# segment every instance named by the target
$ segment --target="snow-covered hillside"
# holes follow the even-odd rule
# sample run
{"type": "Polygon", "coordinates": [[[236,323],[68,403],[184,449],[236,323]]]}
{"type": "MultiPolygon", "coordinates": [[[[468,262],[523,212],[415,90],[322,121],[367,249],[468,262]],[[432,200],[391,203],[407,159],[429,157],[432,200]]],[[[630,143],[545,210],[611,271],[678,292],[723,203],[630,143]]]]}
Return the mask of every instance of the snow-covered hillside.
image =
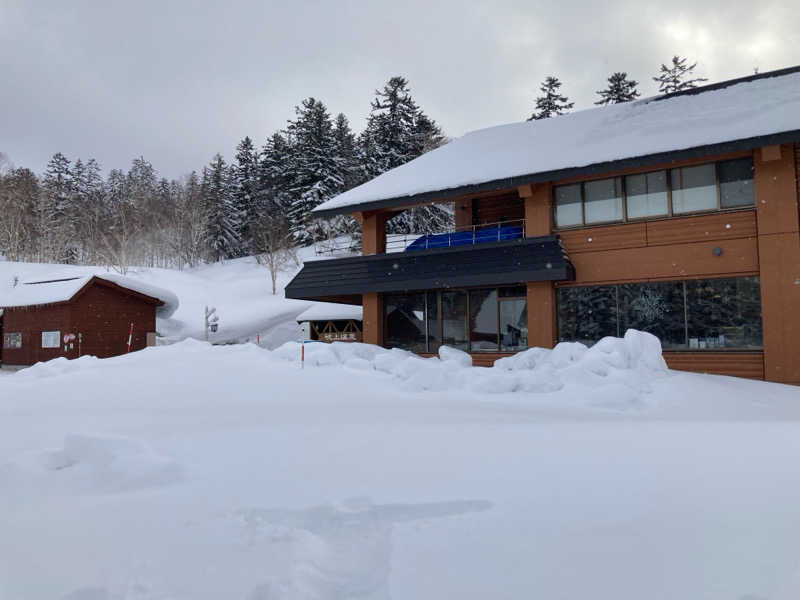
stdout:
{"type": "Polygon", "coordinates": [[[491,369],[467,367],[459,351],[444,351],[440,360],[359,344],[308,345],[305,367],[293,342],[273,352],[250,345],[214,346],[191,340],[110,359],[57,360],[0,377],[0,597],[4,600],[273,600],[556,598],[786,600],[800,597],[800,392],[793,386],[666,371],[653,338],[632,332],[625,340],[609,339],[589,350],[570,343],[551,351],[533,349],[491,369]]]}
{"type": "MultiPolygon", "coordinates": [[[[165,344],[188,338],[203,339],[204,306],[215,306],[220,319],[218,332],[210,335],[210,341],[217,343],[260,340],[261,346],[274,348],[286,341],[299,339],[300,332],[294,318],[313,303],[284,299],[283,288],[300,268],[292,266],[279,276],[277,294],[272,295],[268,269],[250,257],[206,265],[195,269],[181,271],[168,269],[134,267],[126,274],[130,278],[169,290],[178,296],[180,307],[169,319],[159,319],[157,326],[165,344]]],[[[0,297],[14,286],[15,281],[22,282],[47,278],[82,276],[108,271],[99,267],[24,263],[0,261],[0,297]]],[[[313,248],[300,249],[300,261],[313,258],[313,248]]]]}

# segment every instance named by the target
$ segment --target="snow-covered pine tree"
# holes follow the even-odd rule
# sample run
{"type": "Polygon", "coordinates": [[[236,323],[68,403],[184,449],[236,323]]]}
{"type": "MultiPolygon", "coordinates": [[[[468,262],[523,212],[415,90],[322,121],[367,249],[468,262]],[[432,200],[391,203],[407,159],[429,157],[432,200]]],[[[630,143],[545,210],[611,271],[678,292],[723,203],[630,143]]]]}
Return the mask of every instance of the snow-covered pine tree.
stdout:
{"type": "Polygon", "coordinates": [[[71,209],[73,185],[70,161],[62,153],[57,152],[48,163],[42,181],[42,197],[37,207],[37,223],[39,231],[40,246],[39,251],[39,260],[45,262],[50,261],[63,262],[69,259],[69,246],[74,239],[72,213],[71,209]]]}
{"type": "Polygon", "coordinates": [[[234,192],[235,171],[229,168],[220,154],[216,154],[209,165],[204,169],[202,185],[204,202],[208,208],[209,215],[208,224],[208,239],[211,250],[216,261],[222,260],[236,256],[241,246],[239,235],[241,224],[241,215],[237,207],[234,192]]]}
{"type": "Polygon", "coordinates": [[[615,72],[607,79],[608,87],[604,90],[600,90],[595,92],[602,98],[594,103],[597,105],[617,104],[631,101],[637,98],[641,94],[636,88],[639,82],[627,78],[627,72],[615,72]]]}
{"type": "Polygon", "coordinates": [[[660,67],[660,71],[658,76],[652,79],[659,84],[659,92],[667,94],[681,91],[697,87],[697,84],[707,81],[707,79],[698,77],[691,79],[685,79],[692,75],[697,62],[687,66],[687,58],[676,55],[673,56],[669,67],[662,63],[660,67]]]}
{"type": "MultiPolygon", "coordinates": [[[[382,90],[376,90],[366,128],[359,138],[359,149],[364,181],[371,179],[390,169],[397,167],[444,143],[444,137],[440,128],[435,121],[426,115],[413,99],[406,79],[400,75],[390,79],[382,90]]],[[[452,221],[452,213],[443,206],[423,206],[402,212],[387,223],[387,231],[391,233],[411,233],[441,231],[449,227],[452,221]]]]}
{"type": "Polygon", "coordinates": [[[341,192],[344,188],[341,160],[336,151],[337,145],[330,116],[324,104],[311,96],[295,109],[297,117],[294,121],[290,121],[287,130],[291,149],[290,172],[288,173],[290,206],[287,214],[292,238],[297,245],[308,245],[325,235],[322,227],[311,218],[310,211],[324,201],[341,192]]]}
{"type": "Polygon", "coordinates": [[[238,210],[242,216],[240,236],[242,243],[242,252],[246,253],[250,250],[251,234],[251,226],[256,217],[256,204],[258,193],[258,156],[251,138],[246,137],[237,145],[234,165],[236,176],[234,193],[238,210]]]}
{"type": "Polygon", "coordinates": [[[569,110],[574,106],[574,102],[569,102],[567,97],[560,94],[559,89],[563,84],[554,76],[548,76],[539,88],[543,95],[536,98],[535,106],[535,110],[527,121],[544,119],[563,114],[569,110]]]}

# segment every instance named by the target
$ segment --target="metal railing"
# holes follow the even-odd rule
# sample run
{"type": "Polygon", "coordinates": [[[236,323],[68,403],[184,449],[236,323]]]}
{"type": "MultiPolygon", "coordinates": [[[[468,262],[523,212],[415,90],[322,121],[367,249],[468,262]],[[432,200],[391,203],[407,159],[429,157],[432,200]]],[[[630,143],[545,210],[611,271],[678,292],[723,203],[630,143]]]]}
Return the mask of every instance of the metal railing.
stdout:
{"type": "MultiPolygon", "coordinates": [[[[457,227],[426,233],[402,234],[386,234],[386,253],[391,253],[458,246],[463,246],[525,238],[525,219],[515,219],[475,225],[457,227]]],[[[315,243],[315,255],[343,256],[361,253],[361,240],[354,240],[349,236],[339,236],[315,243]]]]}
{"type": "Polygon", "coordinates": [[[459,227],[453,227],[448,230],[424,234],[387,236],[386,248],[387,252],[413,251],[458,246],[464,246],[518,239],[525,237],[525,219],[516,219],[459,227]]]}

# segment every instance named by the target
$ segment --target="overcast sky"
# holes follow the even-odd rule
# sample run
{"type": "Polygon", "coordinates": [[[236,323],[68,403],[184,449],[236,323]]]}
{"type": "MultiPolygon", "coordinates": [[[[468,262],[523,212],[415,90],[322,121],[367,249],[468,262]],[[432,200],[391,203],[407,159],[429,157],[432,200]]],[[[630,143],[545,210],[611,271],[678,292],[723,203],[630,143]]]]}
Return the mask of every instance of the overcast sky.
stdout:
{"type": "Polygon", "coordinates": [[[247,134],[260,146],[272,131],[284,127],[300,100],[311,95],[324,101],[332,114],[344,111],[356,131],[363,126],[373,92],[395,73],[405,75],[418,102],[453,138],[471,130],[527,118],[542,79],[551,73],[563,80],[563,90],[580,109],[590,107],[611,71],[623,70],[638,81],[645,96],[657,91],[651,77],[675,52],[698,61],[697,74],[714,81],[800,64],[800,1],[672,0],[665,2],[584,0],[580,2],[493,1],[473,4],[464,1],[394,2],[280,2],[60,1],[0,0],[0,148],[16,166],[27,166],[40,173],[52,153],[60,151],[72,159],[96,157],[104,169],[128,167],[132,158],[143,154],[164,177],[176,177],[206,164],[217,150],[230,160],[236,143],[247,134]]]}

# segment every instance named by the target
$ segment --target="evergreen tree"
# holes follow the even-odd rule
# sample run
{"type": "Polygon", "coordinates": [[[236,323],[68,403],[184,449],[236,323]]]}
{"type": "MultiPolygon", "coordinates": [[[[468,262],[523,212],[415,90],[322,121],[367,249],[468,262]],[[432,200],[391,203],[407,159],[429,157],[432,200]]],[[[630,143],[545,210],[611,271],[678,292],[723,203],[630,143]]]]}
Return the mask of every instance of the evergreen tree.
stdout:
{"type": "Polygon", "coordinates": [[[333,133],[335,140],[336,152],[341,162],[342,171],[341,176],[344,183],[343,188],[346,190],[351,188],[358,184],[359,180],[358,167],[359,167],[355,136],[350,127],[348,119],[343,113],[339,113],[335,120],[333,133]]]}
{"type": "Polygon", "coordinates": [[[287,130],[291,148],[288,176],[289,182],[288,194],[290,203],[287,215],[292,238],[297,245],[308,245],[323,235],[321,227],[313,221],[310,211],[324,201],[344,190],[341,159],[337,154],[337,145],[330,116],[324,104],[313,98],[307,98],[295,109],[297,118],[289,123],[287,130]]]}
{"type": "Polygon", "coordinates": [[[595,92],[602,98],[594,103],[597,105],[617,104],[634,100],[641,94],[636,88],[639,82],[627,78],[627,72],[614,72],[608,79],[608,88],[595,92]]]}
{"type": "Polygon", "coordinates": [[[239,234],[242,241],[242,252],[247,252],[250,246],[251,237],[250,228],[256,217],[256,206],[258,193],[259,173],[258,157],[251,138],[246,137],[237,145],[234,168],[235,172],[234,193],[237,208],[241,215],[241,230],[239,234]]]}
{"type": "Polygon", "coordinates": [[[40,242],[39,255],[39,260],[64,262],[70,260],[69,247],[75,238],[71,208],[73,184],[70,162],[62,153],[57,152],[48,163],[42,182],[43,194],[36,211],[40,242]]]}
{"type": "MultiPolygon", "coordinates": [[[[413,99],[406,79],[400,76],[390,78],[382,90],[376,90],[366,128],[359,138],[360,154],[364,181],[373,178],[388,170],[401,165],[441,145],[445,140],[439,125],[423,112],[413,99]]],[[[452,221],[452,213],[444,207],[435,205],[415,208],[402,212],[387,223],[387,230],[391,233],[411,233],[441,231],[449,227],[452,221]]]]}
{"type": "Polygon", "coordinates": [[[559,89],[562,84],[556,77],[548,76],[539,88],[543,96],[536,97],[535,110],[527,121],[544,119],[563,114],[574,106],[574,102],[569,102],[567,97],[560,94],[559,89]]]}
{"type": "Polygon", "coordinates": [[[707,81],[707,79],[698,77],[691,79],[685,79],[691,76],[693,71],[697,64],[697,62],[687,66],[687,59],[674,55],[672,59],[670,68],[661,63],[659,76],[652,79],[659,84],[659,92],[667,94],[681,91],[697,87],[698,83],[707,81]]]}
{"type": "Polygon", "coordinates": [[[207,207],[209,216],[208,225],[208,239],[214,258],[218,261],[237,256],[241,247],[241,240],[239,236],[241,225],[241,214],[237,206],[234,192],[235,170],[228,167],[221,155],[217,153],[208,166],[204,168],[202,185],[204,202],[207,207]]]}

